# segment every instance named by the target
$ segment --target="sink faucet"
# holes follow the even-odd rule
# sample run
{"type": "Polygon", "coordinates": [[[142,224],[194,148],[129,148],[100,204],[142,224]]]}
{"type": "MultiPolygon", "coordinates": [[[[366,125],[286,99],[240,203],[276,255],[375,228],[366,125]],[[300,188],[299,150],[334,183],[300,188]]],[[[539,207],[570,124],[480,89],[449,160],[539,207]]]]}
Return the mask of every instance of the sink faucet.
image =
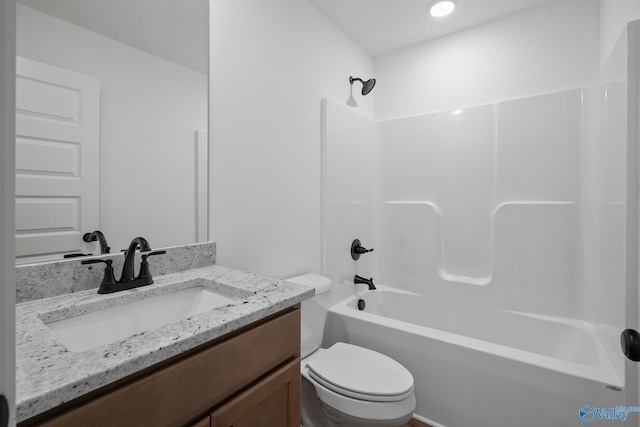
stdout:
{"type": "Polygon", "coordinates": [[[369,288],[369,290],[376,290],[376,288],[373,282],[373,278],[367,279],[362,277],[358,275],[355,275],[354,280],[354,284],[367,284],[369,288]]]}
{"type": "Polygon", "coordinates": [[[118,281],[121,283],[128,282],[134,280],[134,267],[135,253],[138,246],[140,247],[140,251],[143,252],[150,251],[151,249],[149,244],[145,238],[141,237],[135,237],[131,242],[128,248],[125,252],[125,259],[120,280],[118,281]]]}
{"type": "Polygon", "coordinates": [[[110,253],[110,248],[104,235],[100,230],[96,230],[91,233],[85,233],[83,236],[83,241],[87,242],[91,242],[98,241],[101,249],[101,254],[106,254],[110,253]]]}
{"type": "Polygon", "coordinates": [[[164,254],[166,250],[155,251],[151,252],[150,244],[142,237],[135,237],[131,242],[125,254],[125,259],[120,281],[115,280],[112,259],[93,259],[82,261],[81,264],[86,265],[86,264],[105,263],[104,277],[98,289],[98,294],[103,294],[136,288],[142,286],[153,284],[153,279],[151,275],[147,258],[150,256],[164,254]],[[147,252],[143,254],[138,277],[134,277],[134,269],[135,253],[138,246],[142,252],[147,252]]]}

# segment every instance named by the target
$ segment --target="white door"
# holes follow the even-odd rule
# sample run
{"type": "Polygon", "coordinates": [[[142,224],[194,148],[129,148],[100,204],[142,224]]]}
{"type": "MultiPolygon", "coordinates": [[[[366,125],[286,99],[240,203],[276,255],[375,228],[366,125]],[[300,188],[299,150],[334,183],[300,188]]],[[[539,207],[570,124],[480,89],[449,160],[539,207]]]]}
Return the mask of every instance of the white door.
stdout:
{"type": "Polygon", "coordinates": [[[22,263],[61,258],[63,254],[86,251],[85,243],[82,239],[83,234],[97,229],[99,224],[99,99],[100,83],[98,79],[24,58],[17,57],[16,78],[16,261],[22,263]]]}
{"type": "MultiPolygon", "coordinates": [[[[626,297],[626,323],[628,328],[640,331],[640,320],[639,316],[640,296],[639,288],[640,280],[640,143],[640,21],[634,21],[629,23],[627,27],[628,47],[627,53],[628,121],[627,129],[628,133],[629,172],[628,181],[629,188],[628,197],[627,215],[633,218],[627,220],[627,226],[632,225],[632,234],[628,233],[629,244],[627,246],[628,250],[631,245],[633,250],[627,258],[627,269],[628,277],[626,297]]],[[[627,389],[630,393],[627,405],[640,406],[639,396],[640,372],[637,363],[626,361],[626,373],[627,389]]],[[[635,420],[636,426],[640,426],[640,415],[635,420]]]]}
{"type": "Polygon", "coordinates": [[[14,146],[13,142],[14,134],[13,118],[14,112],[13,82],[15,78],[14,73],[14,50],[11,46],[15,46],[15,18],[16,14],[14,1],[0,2],[0,41],[0,111],[0,427],[15,425],[15,342],[15,287],[13,210],[14,200],[14,146]]]}
{"type": "MultiPolygon", "coordinates": [[[[634,412],[640,411],[640,395],[639,391],[640,377],[640,371],[638,364],[640,349],[640,320],[639,316],[640,296],[639,288],[640,280],[640,21],[635,21],[628,24],[627,29],[627,92],[628,96],[627,101],[627,153],[628,159],[627,170],[627,238],[626,279],[626,329],[621,338],[623,345],[632,355],[625,365],[625,379],[626,405],[633,408],[634,412]]],[[[631,420],[633,426],[640,426],[640,414],[636,413],[631,420]]]]}

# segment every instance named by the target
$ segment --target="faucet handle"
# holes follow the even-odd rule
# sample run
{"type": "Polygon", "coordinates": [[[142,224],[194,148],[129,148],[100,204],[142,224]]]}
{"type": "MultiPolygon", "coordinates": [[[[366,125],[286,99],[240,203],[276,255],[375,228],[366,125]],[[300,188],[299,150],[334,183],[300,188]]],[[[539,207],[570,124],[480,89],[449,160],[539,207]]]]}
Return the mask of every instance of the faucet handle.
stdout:
{"type": "Polygon", "coordinates": [[[66,259],[70,258],[74,258],[88,256],[93,256],[93,254],[91,253],[83,254],[85,253],[73,253],[69,254],[66,254],[62,257],[66,259]]]}
{"type": "Polygon", "coordinates": [[[145,260],[150,256],[165,254],[166,254],[166,250],[160,250],[158,251],[153,251],[142,255],[142,256],[143,261],[147,261],[145,260]]]}
{"type": "Polygon", "coordinates": [[[164,250],[160,250],[158,251],[153,251],[142,255],[142,261],[140,267],[140,271],[138,276],[135,280],[145,279],[149,279],[149,284],[153,283],[152,277],[150,272],[149,267],[147,260],[148,257],[151,256],[164,254],[167,252],[164,250]]]}
{"type": "Polygon", "coordinates": [[[99,294],[114,292],[111,289],[112,286],[117,284],[114,273],[113,266],[112,267],[113,259],[91,259],[82,261],[81,260],[81,264],[86,265],[86,264],[105,263],[106,265],[104,272],[104,276],[98,290],[99,294]]]}
{"type": "Polygon", "coordinates": [[[101,263],[105,263],[107,266],[107,268],[111,266],[112,266],[113,260],[109,259],[92,259],[88,260],[84,260],[80,262],[84,265],[88,264],[101,263]]]}
{"type": "Polygon", "coordinates": [[[372,249],[367,249],[363,247],[362,247],[361,243],[359,239],[355,239],[352,243],[351,248],[351,256],[353,260],[358,260],[360,256],[361,255],[369,252],[373,252],[374,251],[373,247],[372,249]]]}

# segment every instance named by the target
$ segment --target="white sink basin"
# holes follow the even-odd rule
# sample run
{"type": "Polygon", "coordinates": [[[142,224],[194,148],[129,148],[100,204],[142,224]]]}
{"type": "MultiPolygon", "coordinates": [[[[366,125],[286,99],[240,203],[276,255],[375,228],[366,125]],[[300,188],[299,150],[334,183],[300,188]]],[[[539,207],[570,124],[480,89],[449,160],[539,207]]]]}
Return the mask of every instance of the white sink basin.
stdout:
{"type": "Polygon", "coordinates": [[[196,314],[200,313],[235,302],[240,298],[221,294],[203,286],[197,286],[162,295],[150,297],[144,299],[45,324],[63,343],[72,352],[80,352],[123,339],[136,334],[185,319],[196,314]]]}

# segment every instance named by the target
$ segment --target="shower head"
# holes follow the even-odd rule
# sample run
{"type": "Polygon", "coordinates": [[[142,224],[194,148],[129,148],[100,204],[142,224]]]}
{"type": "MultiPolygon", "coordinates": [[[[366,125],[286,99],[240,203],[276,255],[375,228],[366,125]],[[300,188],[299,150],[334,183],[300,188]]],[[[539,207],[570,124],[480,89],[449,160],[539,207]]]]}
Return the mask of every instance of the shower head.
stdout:
{"type": "Polygon", "coordinates": [[[366,81],[361,80],[363,79],[351,77],[350,76],[349,81],[352,86],[354,81],[360,81],[363,85],[362,92],[361,92],[363,96],[366,95],[372,91],[376,83],[376,79],[372,78],[366,81]]]}

